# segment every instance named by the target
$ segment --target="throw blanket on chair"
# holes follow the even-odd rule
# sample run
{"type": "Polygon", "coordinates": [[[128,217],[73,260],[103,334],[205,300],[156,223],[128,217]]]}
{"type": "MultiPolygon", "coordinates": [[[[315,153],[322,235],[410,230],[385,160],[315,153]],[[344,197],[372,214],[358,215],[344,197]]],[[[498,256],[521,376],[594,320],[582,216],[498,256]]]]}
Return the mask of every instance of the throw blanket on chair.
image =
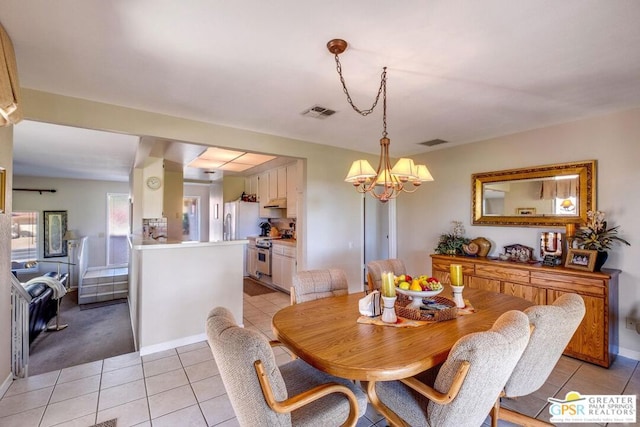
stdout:
{"type": "Polygon", "coordinates": [[[66,289],[62,283],[58,280],[54,278],[45,276],[39,276],[41,277],[36,277],[30,280],[23,285],[25,286],[34,283],[43,283],[52,289],[53,293],[53,297],[52,298],[56,300],[62,297],[67,293],[66,289]]]}

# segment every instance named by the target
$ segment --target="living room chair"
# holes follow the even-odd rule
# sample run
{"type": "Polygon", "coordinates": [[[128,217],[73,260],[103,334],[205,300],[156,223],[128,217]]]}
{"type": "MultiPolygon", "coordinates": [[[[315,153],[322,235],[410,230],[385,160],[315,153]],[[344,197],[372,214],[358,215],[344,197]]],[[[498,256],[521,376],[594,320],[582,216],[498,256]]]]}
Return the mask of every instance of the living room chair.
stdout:
{"type": "Polygon", "coordinates": [[[368,291],[379,290],[381,289],[382,276],[382,272],[392,272],[397,276],[404,274],[406,274],[406,268],[403,261],[399,259],[388,259],[384,260],[378,260],[367,262],[367,277],[368,291]]]}
{"type": "Polygon", "coordinates": [[[243,426],[288,426],[297,425],[316,426],[335,425],[354,426],[360,416],[364,415],[367,405],[366,396],[360,388],[349,381],[326,374],[297,359],[278,366],[270,345],[277,342],[268,342],[266,338],[258,332],[237,326],[230,311],[223,307],[216,307],[209,312],[206,326],[208,341],[239,424],[243,426]]]}
{"type": "Polygon", "coordinates": [[[340,269],[321,269],[315,270],[299,271],[293,278],[293,285],[291,288],[291,305],[304,302],[328,297],[348,294],[348,280],[345,272],[340,269]]]}
{"type": "Polygon", "coordinates": [[[530,333],[529,320],[523,312],[512,310],[500,316],[489,331],[473,333],[460,338],[452,348],[447,359],[440,368],[432,387],[412,377],[397,381],[376,383],[374,393],[369,388],[369,396],[372,401],[379,400],[411,426],[455,427],[464,426],[479,426],[483,424],[527,345],[530,333]]]}
{"type": "MultiPolygon", "coordinates": [[[[540,305],[531,307],[524,310],[533,329],[528,345],[505,386],[501,397],[514,398],[528,395],[536,391],[545,383],[582,320],[585,314],[585,305],[582,297],[576,294],[569,293],[562,295],[550,305],[540,305]]],[[[496,426],[499,419],[526,426],[549,426],[550,424],[500,406],[499,398],[492,412],[492,426],[496,426]]]]}

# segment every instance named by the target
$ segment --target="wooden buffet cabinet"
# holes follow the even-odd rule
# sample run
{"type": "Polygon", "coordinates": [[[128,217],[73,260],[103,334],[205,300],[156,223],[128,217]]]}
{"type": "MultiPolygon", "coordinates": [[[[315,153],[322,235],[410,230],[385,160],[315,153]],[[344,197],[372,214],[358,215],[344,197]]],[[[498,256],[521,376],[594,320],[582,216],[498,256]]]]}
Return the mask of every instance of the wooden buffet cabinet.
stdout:
{"type": "Polygon", "coordinates": [[[577,293],[584,299],[586,310],[585,317],[563,354],[608,368],[618,353],[618,270],[604,270],[600,272],[590,272],[558,267],[547,267],[540,264],[528,264],[482,258],[442,255],[432,256],[432,275],[437,278],[444,284],[449,284],[449,265],[453,263],[463,265],[463,280],[466,287],[482,289],[517,296],[541,305],[550,304],[564,293],[577,293]]]}

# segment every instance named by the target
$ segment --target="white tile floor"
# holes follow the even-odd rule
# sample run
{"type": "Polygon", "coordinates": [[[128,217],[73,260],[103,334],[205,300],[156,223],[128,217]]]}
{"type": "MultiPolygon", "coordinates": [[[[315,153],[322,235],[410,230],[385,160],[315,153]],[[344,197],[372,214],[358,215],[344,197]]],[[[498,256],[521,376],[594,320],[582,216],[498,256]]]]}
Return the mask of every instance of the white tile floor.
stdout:
{"type": "MultiPolygon", "coordinates": [[[[206,341],[141,357],[136,353],[128,354],[14,381],[0,401],[0,427],[85,427],[117,417],[117,427],[136,426],[238,426],[235,415],[226,394],[217,368],[206,341]]],[[[563,357],[545,385],[532,396],[503,404],[543,419],[549,419],[545,412],[546,398],[552,396],[563,397],[568,390],[577,390],[583,394],[640,394],[640,369],[637,361],[619,357],[609,370],[568,358],[563,357]]],[[[252,297],[244,294],[244,326],[259,331],[272,340],[271,318],[279,309],[289,304],[289,296],[279,292],[252,297]]],[[[385,426],[386,422],[369,407],[366,415],[359,420],[358,427],[385,426]]],[[[283,363],[291,359],[285,350],[275,348],[277,359],[283,363]]],[[[510,425],[501,421],[500,426],[510,425]]]]}

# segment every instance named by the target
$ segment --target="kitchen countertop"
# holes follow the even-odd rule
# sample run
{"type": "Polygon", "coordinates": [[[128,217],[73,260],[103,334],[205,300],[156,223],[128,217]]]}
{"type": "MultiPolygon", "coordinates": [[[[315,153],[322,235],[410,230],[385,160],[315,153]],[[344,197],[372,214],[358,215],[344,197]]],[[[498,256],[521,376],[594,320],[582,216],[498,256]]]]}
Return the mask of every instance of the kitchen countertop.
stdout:
{"type": "Polygon", "coordinates": [[[271,241],[273,245],[282,245],[296,247],[297,245],[297,241],[294,239],[275,239],[271,241]]]}

